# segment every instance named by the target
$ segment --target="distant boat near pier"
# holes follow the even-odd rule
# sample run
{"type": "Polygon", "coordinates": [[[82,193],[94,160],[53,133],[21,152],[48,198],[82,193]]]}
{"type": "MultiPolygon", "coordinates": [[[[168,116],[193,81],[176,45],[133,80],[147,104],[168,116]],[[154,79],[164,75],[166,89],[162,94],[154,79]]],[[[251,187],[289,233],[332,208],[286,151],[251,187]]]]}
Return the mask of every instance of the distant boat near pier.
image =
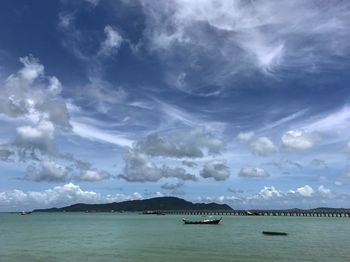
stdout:
{"type": "Polygon", "coordinates": [[[32,213],[32,211],[23,211],[18,214],[22,215],[28,215],[32,213]]]}

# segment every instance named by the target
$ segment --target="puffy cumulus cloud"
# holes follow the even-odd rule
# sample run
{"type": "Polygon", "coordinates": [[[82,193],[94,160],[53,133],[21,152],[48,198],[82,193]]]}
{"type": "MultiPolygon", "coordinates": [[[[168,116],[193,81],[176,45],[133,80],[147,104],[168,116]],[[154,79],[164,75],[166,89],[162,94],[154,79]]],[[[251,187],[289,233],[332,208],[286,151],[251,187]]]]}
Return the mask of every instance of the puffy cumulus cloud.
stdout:
{"type": "Polygon", "coordinates": [[[107,56],[117,52],[121,45],[123,41],[123,39],[121,35],[113,28],[109,25],[107,25],[106,27],[105,25],[104,32],[106,37],[104,41],[102,42],[101,47],[99,51],[99,55],[107,56]]]}
{"type": "Polygon", "coordinates": [[[282,138],[281,139],[282,145],[284,148],[298,150],[306,150],[311,148],[315,146],[320,140],[320,136],[315,132],[308,132],[301,130],[290,130],[283,134],[282,138]]]}
{"type": "Polygon", "coordinates": [[[64,162],[63,164],[55,162],[59,159],[54,160],[48,159],[36,159],[40,163],[32,163],[27,169],[27,174],[21,179],[39,182],[45,181],[50,182],[80,181],[94,182],[109,179],[113,177],[109,172],[95,168],[90,162],[80,160],[76,159],[72,156],[62,156],[59,158],[60,162],[64,162]]]}
{"type": "Polygon", "coordinates": [[[24,83],[25,82],[32,83],[32,82],[44,73],[44,66],[40,64],[38,60],[30,56],[31,57],[23,57],[18,60],[25,66],[18,72],[18,76],[11,75],[9,78],[10,81],[14,81],[18,83],[18,85],[22,79],[24,83]]]}
{"type": "Polygon", "coordinates": [[[183,168],[172,168],[164,165],[161,167],[156,166],[150,159],[148,156],[142,153],[129,149],[124,156],[125,165],[123,170],[123,174],[119,175],[118,177],[130,182],[154,182],[158,181],[163,178],[177,178],[183,180],[191,180],[195,181],[196,179],[195,175],[190,174],[183,168]]]}
{"type": "Polygon", "coordinates": [[[203,157],[203,152],[198,146],[194,144],[190,144],[183,140],[174,139],[156,134],[152,134],[147,136],[145,140],[139,142],[136,146],[140,151],[144,152],[149,155],[154,156],[162,156],[178,158],[198,158],[203,157]]]}
{"type": "Polygon", "coordinates": [[[257,2],[243,1],[223,1],[207,0],[195,1],[179,0],[158,2],[143,0],[141,1],[146,17],[146,26],[145,35],[152,50],[161,53],[166,53],[165,57],[173,56],[177,58],[177,63],[172,63],[173,59],[167,59],[172,71],[176,71],[172,79],[173,84],[180,81],[182,90],[198,93],[202,90],[195,89],[206,83],[212,84],[224,82],[239,72],[248,70],[252,71],[259,70],[266,74],[278,73],[279,69],[302,69],[309,72],[317,70],[326,64],[334,62],[336,55],[345,57],[349,54],[350,46],[344,39],[350,39],[350,34],[347,29],[350,23],[348,17],[350,8],[350,4],[346,2],[328,3],[324,2],[320,5],[314,2],[300,0],[292,1],[285,0],[279,1],[273,1],[265,0],[257,2]],[[208,73],[198,81],[196,79],[200,71],[208,73]],[[325,41],[329,35],[333,35],[332,41],[325,41]]]}
{"type": "Polygon", "coordinates": [[[93,182],[104,180],[112,178],[112,176],[109,172],[92,167],[94,166],[89,162],[88,162],[73,158],[72,160],[74,161],[74,166],[77,170],[75,171],[78,171],[78,174],[73,176],[73,179],[82,181],[93,182]]]}
{"type": "Polygon", "coordinates": [[[20,58],[20,60],[23,66],[18,72],[9,76],[4,82],[3,87],[0,91],[0,112],[10,117],[17,117],[24,116],[36,123],[39,120],[45,120],[50,121],[56,126],[66,130],[71,128],[69,121],[70,118],[65,101],[60,95],[62,88],[60,81],[55,76],[46,76],[44,70],[44,66],[39,63],[39,60],[31,56],[20,58]]]}
{"type": "Polygon", "coordinates": [[[28,126],[21,126],[16,129],[17,133],[15,138],[12,144],[24,150],[24,154],[27,151],[32,151],[38,150],[42,153],[46,154],[47,153],[51,153],[53,150],[53,146],[52,142],[54,135],[55,128],[51,122],[47,121],[41,121],[36,127],[28,126]]]}
{"type": "Polygon", "coordinates": [[[293,200],[297,199],[298,200],[314,198],[314,199],[331,198],[333,195],[330,189],[325,188],[323,185],[319,186],[317,189],[313,189],[311,186],[307,185],[303,186],[294,190],[290,190],[286,192],[280,191],[276,189],[276,188],[272,186],[268,187],[264,187],[259,193],[251,197],[248,197],[248,199],[267,200],[280,200],[284,201],[293,200]]]}
{"type": "Polygon", "coordinates": [[[242,168],[239,173],[238,176],[245,177],[268,177],[269,175],[269,173],[263,169],[262,168],[254,167],[244,167],[246,168],[242,168]]]}
{"type": "Polygon", "coordinates": [[[55,162],[51,160],[42,160],[41,163],[41,169],[36,168],[38,167],[33,166],[29,166],[27,170],[27,174],[25,175],[23,179],[28,180],[39,182],[43,181],[54,182],[60,182],[64,181],[68,178],[69,170],[68,168],[55,162]]]}
{"type": "Polygon", "coordinates": [[[290,190],[286,193],[283,193],[284,197],[304,198],[329,198],[333,197],[333,192],[332,194],[331,190],[326,188],[322,185],[315,189],[308,185],[305,185],[305,186],[297,188],[296,190],[290,190]]]}
{"type": "Polygon", "coordinates": [[[111,178],[111,174],[105,171],[94,169],[90,169],[86,170],[82,170],[80,174],[76,177],[75,178],[79,180],[92,182],[99,181],[111,178]]]}
{"type": "Polygon", "coordinates": [[[253,198],[267,200],[269,199],[278,198],[282,196],[282,193],[277,190],[274,186],[270,186],[270,187],[265,186],[264,188],[259,191],[260,192],[251,198],[253,198]]]}
{"type": "Polygon", "coordinates": [[[243,142],[248,142],[252,140],[254,138],[255,134],[254,132],[240,132],[237,136],[238,139],[243,142]]]}
{"type": "Polygon", "coordinates": [[[226,160],[213,160],[206,163],[200,173],[200,176],[204,178],[213,178],[217,181],[222,181],[227,179],[230,175],[230,170],[228,166],[227,165],[226,160]]]}
{"type": "MultiPolygon", "coordinates": [[[[310,205],[314,207],[324,206],[324,204],[334,204],[334,199],[339,198],[339,196],[335,195],[330,189],[326,188],[322,185],[314,189],[308,185],[306,185],[295,190],[282,191],[273,186],[265,186],[255,194],[248,195],[241,192],[232,191],[233,195],[212,197],[201,197],[197,199],[200,201],[211,201],[228,203],[236,208],[238,207],[243,209],[255,207],[259,209],[268,208],[266,209],[277,208],[283,209],[290,208],[310,208],[310,205]]],[[[350,196],[342,196],[347,202],[350,196]]]]}
{"type": "Polygon", "coordinates": [[[270,207],[289,208],[301,207],[305,207],[310,208],[310,205],[315,205],[316,207],[323,204],[327,203],[331,204],[336,196],[330,189],[326,188],[322,185],[315,189],[308,185],[293,190],[283,191],[278,190],[274,186],[266,187],[266,186],[255,195],[249,196],[244,197],[243,202],[250,205],[253,204],[270,207]]]}
{"type": "Polygon", "coordinates": [[[313,188],[307,185],[306,185],[303,187],[298,188],[294,191],[289,191],[292,193],[298,193],[302,196],[307,197],[313,196],[311,195],[315,193],[313,192],[315,192],[313,188]]]}
{"type": "Polygon", "coordinates": [[[80,188],[80,186],[72,183],[69,183],[62,186],[57,186],[43,191],[35,192],[30,191],[26,192],[21,190],[16,189],[11,191],[0,192],[0,211],[17,211],[21,209],[48,208],[46,207],[59,207],[79,203],[103,203],[118,202],[128,200],[134,200],[143,198],[141,194],[137,192],[130,195],[122,194],[116,194],[102,195],[93,191],[86,191],[80,188]]]}
{"type": "Polygon", "coordinates": [[[179,130],[168,133],[163,135],[158,133],[152,134],[148,136],[143,140],[139,141],[135,146],[137,150],[151,156],[159,156],[175,158],[199,158],[203,157],[206,153],[215,155],[220,154],[223,150],[225,145],[223,141],[208,134],[201,127],[196,129],[188,130],[179,130]]]}
{"type": "Polygon", "coordinates": [[[267,156],[272,154],[276,152],[277,150],[277,149],[273,142],[267,137],[260,137],[251,142],[250,146],[253,153],[260,156],[267,156]]]}

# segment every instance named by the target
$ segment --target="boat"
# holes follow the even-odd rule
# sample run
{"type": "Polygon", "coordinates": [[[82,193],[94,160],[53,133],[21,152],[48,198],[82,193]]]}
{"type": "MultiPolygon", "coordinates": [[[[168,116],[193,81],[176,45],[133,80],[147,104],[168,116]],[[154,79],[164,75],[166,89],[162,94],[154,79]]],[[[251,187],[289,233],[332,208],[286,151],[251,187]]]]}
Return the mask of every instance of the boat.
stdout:
{"type": "Polygon", "coordinates": [[[259,216],[260,214],[260,213],[252,211],[245,211],[245,213],[244,211],[245,215],[250,216],[259,216]]]}
{"type": "Polygon", "coordinates": [[[32,213],[32,211],[23,211],[18,214],[22,215],[28,215],[32,213]]]}
{"type": "Polygon", "coordinates": [[[142,214],[147,215],[165,215],[165,213],[160,211],[143,211],[142,214]]]}
{"type": "Polygon", "coordinates": [[[287,232],[283,232],[269,231],[263,231],[262,233],[265,235],[278,235],[285,236],[289,234],[287,232]]]}
{"type": "Polygon", "coordinates": [[[183,224],[219,224],[219,223],[222,219],[222,217],[218,219],[207,219],[196,221],[188,220],[184,218],[181,220],[185,223],[183,224]]]}

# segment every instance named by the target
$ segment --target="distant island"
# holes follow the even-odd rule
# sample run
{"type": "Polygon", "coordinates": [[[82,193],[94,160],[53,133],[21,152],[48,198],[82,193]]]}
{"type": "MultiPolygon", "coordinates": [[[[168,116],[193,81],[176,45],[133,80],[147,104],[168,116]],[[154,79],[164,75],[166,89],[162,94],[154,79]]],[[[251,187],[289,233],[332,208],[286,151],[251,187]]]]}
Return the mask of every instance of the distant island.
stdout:
{"type": "Polygon", "coordinates": [[[112,211],[119,212],[126,211],[124,212],[149,211],[156,211],[179,210],[206,210],[210,211],[221,210],[228,210],[226,211],[234,210],[226,204],[208,203],[193,203],[180,198],[174,197],[158,197],[154,198],[142,200],[136,200],[120,202],[116,202],[104,204],[88,204],[80,203],[64,207],[59,208],[37,209],[32,212],[114,212],[112,211]]]}

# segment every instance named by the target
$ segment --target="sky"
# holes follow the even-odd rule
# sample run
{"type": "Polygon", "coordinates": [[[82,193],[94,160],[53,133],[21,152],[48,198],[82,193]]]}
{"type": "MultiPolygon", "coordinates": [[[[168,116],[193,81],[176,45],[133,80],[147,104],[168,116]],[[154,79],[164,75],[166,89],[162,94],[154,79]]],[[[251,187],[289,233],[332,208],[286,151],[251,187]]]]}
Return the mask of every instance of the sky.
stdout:
{"type": "Polygon", "coordinates": [[[60,207],[76,203],[104,203],[164,196],[175,196],[194,202],[213,202],[229,204],[233,209],[280,208],[349,207],[350,193],[350,75],[350,2],[321,0],[310,1],[224,0],[102,0],[48,1],[6,0],[1,2],[0,15],[0,211],[30,210],[35,208],[60,207]]]}

